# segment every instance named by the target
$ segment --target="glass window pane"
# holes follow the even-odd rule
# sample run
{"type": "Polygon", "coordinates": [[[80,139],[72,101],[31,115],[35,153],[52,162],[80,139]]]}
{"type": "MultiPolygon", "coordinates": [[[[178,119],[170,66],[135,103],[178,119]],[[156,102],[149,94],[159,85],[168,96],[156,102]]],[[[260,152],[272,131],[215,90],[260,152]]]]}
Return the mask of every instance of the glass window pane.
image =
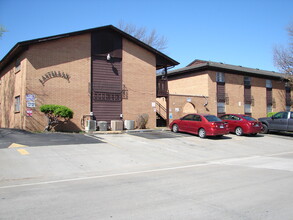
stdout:
{"type": "Polygon", "coordinates": [[[243,116],[243,118],[249,121],[255,121],[257,120],[249,116],[243,116]]]}
{"type": "Polygon", "coordinates": [[[251,85],[251,78],[246,76],[244,78],[244,85],[249,86],[251,85]]]}
{"type": "Polygon", "coordinates": [[[251,113],[251,104],[246,104],[245,103],[244,108],[245,113],[251,113]]]}
{"type": "Polygon", "coordinates": [[[18,97],[15,97],[15,112],[19,112],[20,110],[20,96],[16,96],[18,97]]]}
{"type": "Polygon", "coordinates": [[[217,105],[217,109],[218,113],[225,113],[225,103],[223,102],[218,102],[217,105]]]}
{"type": "Polygon", "coordinates": [[[272,112],[272,105],[267,105],[267,113],[272,112]]]}
{"type": "Polygon", "coordinates": [[[266,80],[266,88],[272,88],[272,81],[270,80],[266,80]]]}
{"type": "Polygon", "coordinates": [[[209,122],[222,121],[221,119],[213,115],[206,115],[208,116],[204,116],[209,122]]]}
{"type": "Polygon", "coordinates": [[[219,82],[225,82],[225,77],[224,73],[218,72],[216,74],[216,81],[219,82]]]}

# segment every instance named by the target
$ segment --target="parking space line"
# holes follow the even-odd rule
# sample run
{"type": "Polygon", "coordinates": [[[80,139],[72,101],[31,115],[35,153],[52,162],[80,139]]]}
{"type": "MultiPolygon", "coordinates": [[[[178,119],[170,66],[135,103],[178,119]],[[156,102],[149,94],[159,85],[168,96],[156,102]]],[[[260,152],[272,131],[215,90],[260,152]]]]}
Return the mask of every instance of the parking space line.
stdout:
{"type": "Polygon", "coordinates": [[[23,155],[29,155],[29,152],[24,149],[17,149],[18,152],[23,155]]]}
{"type": "Polygon", "coordinates": [[[13,143],[7,148],[11,148],[24,147],[29,147],[27,145],[23,145],[15,143],[13,143]]]}
{"type": "Polygon", "coordinates": [[[292,154],[293,152],[293,151],[291,151],[287,152],[275,153],[274,154],[264,155],[265,156],[271,157],[276,156],[284,155],[288,154],[292,154]]]}
{"type": "Polygon", "coordinates": [[[66,182],[80,181],[84,180],[97,179],[126,176],[133,175],[137,175],[149,173],[163,172],[181,169],[187,169],[214,165],[214,164],[207,162],[206,163],[190,164],[192,165],[181,166],[162,168],[154,169],[137,171],[120,173],[110,174],[95,176],[84,177],[74,178],[68,179],[56,180],[41,182],[30,183],[14,185],[2,186],[0,186],[0,189],[14,188],[19,187],[31,186],[40,185],[50,184],[66,182]]]}

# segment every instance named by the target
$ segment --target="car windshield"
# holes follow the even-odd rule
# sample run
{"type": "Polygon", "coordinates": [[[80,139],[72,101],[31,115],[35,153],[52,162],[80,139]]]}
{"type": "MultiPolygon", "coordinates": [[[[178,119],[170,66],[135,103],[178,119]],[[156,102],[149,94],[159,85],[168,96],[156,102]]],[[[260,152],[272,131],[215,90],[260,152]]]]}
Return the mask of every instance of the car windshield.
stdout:
{"type": "Polygon", "coordinates": [[[221,119],[213,115],[206,115],[208,116],[203,116],[210,122],[223,121],[221,119]]]}
{"type": "Polygon", "coordinates": [[[257,120],[249,116],[243,116],[243,118],[249,121],[255,121],[257,120]]]}

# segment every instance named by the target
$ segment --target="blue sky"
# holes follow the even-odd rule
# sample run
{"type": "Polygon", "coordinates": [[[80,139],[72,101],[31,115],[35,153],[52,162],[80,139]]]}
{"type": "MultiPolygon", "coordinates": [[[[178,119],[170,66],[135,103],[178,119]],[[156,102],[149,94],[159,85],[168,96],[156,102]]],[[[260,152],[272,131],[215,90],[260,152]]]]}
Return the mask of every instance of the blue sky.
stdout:
{"type": "Polygon", "coordinates": [[[111,24],[115,26],[121,21],[139,26],[144,26],[150,30],[155,28],[159,34],[165,36],[168,40],[168,48],[163,52],[180,63],[179,67],[184,67],[195,59],[200,59],[267,70],[277,71],[273,63],[273,47],[277,45],[286,45],[290,41],[285,28],[293,21],[293,0],[287,0],[204,0],[183,0],[179,1],[171,0],[150,0],[146,1],[132,0],[82,0],[52,0],[48,1],[32,0],[0,0],[0,22],[7,30],[0,40],[0,59],[2,59],[17,42],[64,33],[102,26],[111,24]]]}

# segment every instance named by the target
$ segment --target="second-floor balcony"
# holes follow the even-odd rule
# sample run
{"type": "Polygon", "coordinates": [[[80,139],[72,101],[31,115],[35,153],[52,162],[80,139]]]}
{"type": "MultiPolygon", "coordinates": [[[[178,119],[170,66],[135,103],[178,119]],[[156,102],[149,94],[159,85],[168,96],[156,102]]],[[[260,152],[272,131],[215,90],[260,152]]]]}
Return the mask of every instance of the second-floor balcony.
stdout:
{"type": "Polygon", "coordinates": [[[168,83],[167,79],[159,79],[157,78],[156,96],[159,97],[167,97],[168,95],[168,83]]]}

